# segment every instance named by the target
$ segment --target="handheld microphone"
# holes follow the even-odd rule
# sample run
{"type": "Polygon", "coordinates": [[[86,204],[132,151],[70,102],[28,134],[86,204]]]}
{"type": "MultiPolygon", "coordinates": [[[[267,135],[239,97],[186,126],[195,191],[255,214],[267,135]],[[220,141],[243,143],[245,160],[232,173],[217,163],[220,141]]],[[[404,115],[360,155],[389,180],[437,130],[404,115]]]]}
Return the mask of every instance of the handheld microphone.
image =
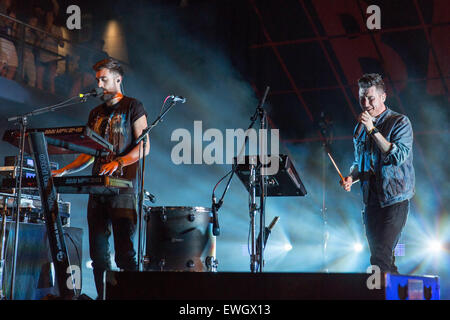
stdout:
{"type": "MultiPolygon", "coordinates": [[[[355,133],[353,137],[355,138],[353,139],[357,139],[361,133],[362,129],[363,131],[364,125],[360,122],[359,122],[357,127],[355,131],[355,133]]],[[[372,117],[372,122],[374,123],[376,122],[376,118],[372,117]]]]}
{"type": "Polygon", "coordinates": [[[85,98],[89,96],[98,97],[102,97],[104,94],[104,89],[99,87],[93,89],[89,92],[84,94],[82,93],[79,94],[80,99],[81,98],[85,98]]]}
{"type": "Polygon", "coordinates": [[[361,133],[362,129],[363,131],[364,126],[363,124],[359,122],[354,135],[354,139],[357,139],[361,133]]]}
{"type": "Polygon", "coordinates": [[[177,96],[171,95],[171,98],[174,100],[172,101],[184,103],[186,102],[186,98],[185,98],[181,96],[177,96]]]}

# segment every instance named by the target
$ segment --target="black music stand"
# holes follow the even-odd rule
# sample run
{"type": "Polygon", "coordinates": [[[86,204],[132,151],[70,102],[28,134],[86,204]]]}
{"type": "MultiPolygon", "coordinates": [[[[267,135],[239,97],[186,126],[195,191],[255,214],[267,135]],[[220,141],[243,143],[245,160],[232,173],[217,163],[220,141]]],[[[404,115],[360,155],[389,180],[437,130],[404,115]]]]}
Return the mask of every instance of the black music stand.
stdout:
{"type": "MultiPolygon", "coordinates": [[[[297,196],[305,196],[307,192],[295,168],[293,163],[287,155],[282,154],[277,156],[279,163],[279,171],[274,175],[267,175],[267,191],[266,196],[274,197],[297,196]]],[[[239,178],[249,192],[250,192],[249,184],[248,183],[250,178],[251,162],[255,162],[257,157],[255,156],[246,156],[242,164],[236,163],[237,157],[233,158],[233,162],[237,167],[237,173],[239,178]],[[253,158],[253,160],[249,159],[253,158]]],[[[260,190],[256,189],[256,196],[260,197],[260,190]]],[[[260,175],[257,175],[256,182],[259,185],[260,175]]],[[[258,167],[262,166],[258,159],[256,165],[258,167]]]]}
{"type": "Polygon", "coordinates": [[[266,233],[270,231],[276,221],[273,222],[271,227],[265,228],[264,217],[261,218],[260,227],[260,233],[257,240],[255,240],[255,222],[254,218],[255,214],[258,210],[256,206],[256,197],[260,197],[260,216],[264,215],[263,207],[265,202],[264,197],[270,197],[293,196],[305,196],[307,192],[292,162],[287,155],[280,155],[276,156],[266,156],[273,161],[279,161],[278,166],[278,171],[273,175],[267,175],[263,176],[261,173],[261,168],[269,167],[273,163],[263,165],[258,156],[245,156],[241,162],[238,162],[237,157],[232,158],[239,178],[246,188],[250,195],[249,206],[251,221],[251,237],[252,241],[251,264],[251,271],[255,272],[258,263],[261,273],[263,266],[263,254],[268,236],[266,233]],[[261,182],[261,177],[264,177],[266,181],[261,182]]]}

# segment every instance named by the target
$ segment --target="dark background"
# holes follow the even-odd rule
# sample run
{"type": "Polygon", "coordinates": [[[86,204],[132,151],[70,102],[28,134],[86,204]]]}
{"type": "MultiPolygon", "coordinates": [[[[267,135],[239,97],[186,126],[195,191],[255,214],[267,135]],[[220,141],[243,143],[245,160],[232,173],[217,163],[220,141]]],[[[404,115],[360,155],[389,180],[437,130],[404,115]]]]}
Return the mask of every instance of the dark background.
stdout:
{"type": "MultiPolygon", "coordinates": [[[[265,107],[268,112],[270,127],[280,129],[280,153],[288,154],[293,161],[308,192],[306,197],[268,199],[266,222],[277,216],[281,217],[268,242],[266,271],[309,272],[365,272],[369,264],[369,254],[361,218],[361,197],[358,185],[348,194],[340,189],[336,172],[323,151],[319,124],[326,119],[336,161],[342,172],[347,173],[353,155],[351,136],[360,109],[357,98],[357,80],[364,72],[382,73],[388,89],[387,107],[410,117],[414,131],[414,163],[417,177],[415,198],[411,201],[410,215],[400,241],[406,252],[396,260],[401,273],[418,274],[436,274],[441,276],[441,296],[448,298],[449,268],[448,162],[449,78],[449,7],[446,0],[361,1],[357,0],[288,0],[190,1],[184,6],[178,1],[60,1],[59,23],[65,24],[65,8],[70,4],[78,4],[83,15],[92,14],[82,22],[82,29],[68,32],[74,40],[90,29],[90,37],[102,37],[110,20],[116,20],[126,38],[127,72],[124,82],[125,93],[141,100],[149,113],[149,123],[158,115],[163,100],[169,93],[187,97],[187,104],[177,106],[152,133],[152,147],[146,170],[146,188],[157,196],[157,206],[210,206],[211,191],[217,181],[230,169],[230,165],[174,165],[169,157],[176,142],[170,140],[172,132],[179,127],[193,132],[193,120],[202,121],[203,129],[216,128],[225,133],[225,129],[247,128],[251,116],[267,85],[271,88],[265,107]],[[381,8],[381,30],[368,31],[366,8],[373,3],[381,8]],[[428,243],[438,238],[447,248],[436,256],[429,251],[428,243]],[[323,255],[323,239],[325,230],[329,235],[327,251],[323,255]],[[352,248],[357,241],[364,246],[358,254],[352,248]],[[324,229],[324,213],[328,227],[324,229]]],[[[248,225],[248,196],[241,182],[235,177],[220,212],[222,234],[217,239],[218,271],[249,271],[247,247],[248,225]]],[[[83,124],[93,102],[31,120],[32,125],[42,127],[83,124]]],[[[86,195],[66,195],[66,201],[72,201],[72,225],[85,228],[84,246],[87,246],[86,195]]],[[[31,110],[40,104],[33,101],[22,103],[9,94],[10,99],[3,95],[0,108],[5,116],[31,110]]],[[[94,296],[91,270],[84,268],[84,287],[87,293],[94,296]]],[[[16,149],[5,144],[0,150],[3,155],[15,154],[16,149]]],[[[73,155],[56,158],[63,165],[73,160],[73,155]]],[[[83,261],[90,260],[85,247],[83,261]]],[[[13,127],[3,119],[2,127],[13,127]]]]}

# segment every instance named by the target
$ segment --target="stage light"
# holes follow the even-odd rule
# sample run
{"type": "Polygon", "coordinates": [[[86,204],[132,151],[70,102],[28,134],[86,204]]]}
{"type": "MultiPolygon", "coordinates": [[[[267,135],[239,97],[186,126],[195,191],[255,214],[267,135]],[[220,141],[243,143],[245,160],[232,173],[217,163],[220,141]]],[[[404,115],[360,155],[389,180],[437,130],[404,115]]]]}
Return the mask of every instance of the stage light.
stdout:
{"type": "Polygon", "coordinates": [[[93,260],[92,262],[92,260],[88,260],[85,265],[87,267],[85,268],[92,269],[93,268],[92,265],[93,260]]]}
{"type": "Polygon", "coordinates": [[[360,243],[358,242],[354,244],[353,248],[355,252],[361,252],[363,249],[363,245],[360,243]]]}
{"type": "Polygon", "coordinates": [[[428,244],[428,250],[436,254],[442,251],[443,247],[440,241],[436,240],[430,240],[428,244]]]}
{"type": "Polygon", "coordinates": [[[292,249],[292,245],[290,243],[286,243],[283,248],[284,248],[285,251],[290,251],[292,249]]]}

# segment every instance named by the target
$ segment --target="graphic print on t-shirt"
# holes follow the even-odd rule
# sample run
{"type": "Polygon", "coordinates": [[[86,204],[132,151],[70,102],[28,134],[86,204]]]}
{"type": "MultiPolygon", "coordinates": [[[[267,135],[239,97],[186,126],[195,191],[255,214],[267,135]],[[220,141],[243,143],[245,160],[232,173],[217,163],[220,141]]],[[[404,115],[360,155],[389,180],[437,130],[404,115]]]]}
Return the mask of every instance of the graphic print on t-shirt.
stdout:
{"type": "MultiPolygon", "coordinates": [[[[116,154],[123,150],[125,145],[128,141],[128,132],[126,128],[127,115],[123,113],[113,113],[108,116],[102,116],[98,115],[94,121],[93,128],[94,131],[105,138],[106,140],[114,146],[114,151],[116,154]]],[[[113,158],[112,154],[105,160],[111,161],[113,158]]]]}
{"type": "MultiPolygon", "coordinates": [[[[106,157],[96,158],[94,164],[92,174],[95,175],[99,174],[101,166],[112,161],[117,157],[123,156],[129,152],[134,145],[133,125],[136,120],[145,115],[146,117],[146,112],[141,102],[135,99],[127,97],[123,97],[115,106],[108,106],[105,104],[100,105],[93,109],[89,115],[88,126],[107,141],[113,145],[114,152],[106,157]]],[[[118,171],[114,172],[113,176],[119,177],[133,181],[133,186],[136,187],[136,175],[138,166],[138,162],[123,168],[122,173],[118,171]]]]}

